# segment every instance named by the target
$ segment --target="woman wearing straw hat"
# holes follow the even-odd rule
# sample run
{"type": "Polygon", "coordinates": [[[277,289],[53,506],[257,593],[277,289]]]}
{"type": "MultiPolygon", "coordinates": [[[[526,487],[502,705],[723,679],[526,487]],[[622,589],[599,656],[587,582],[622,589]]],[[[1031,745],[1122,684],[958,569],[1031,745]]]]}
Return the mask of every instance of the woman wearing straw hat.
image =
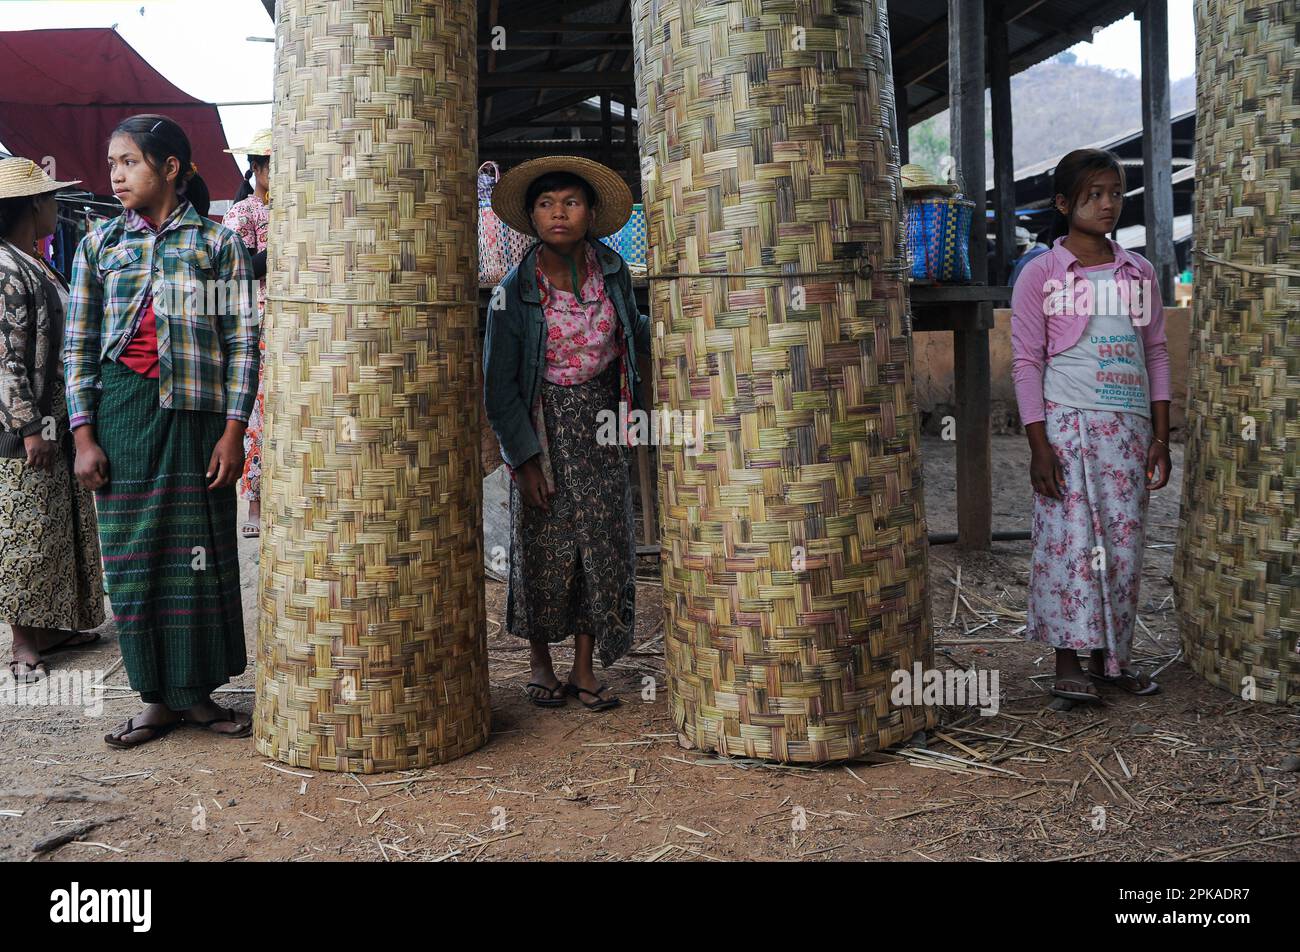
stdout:
{"type": "Polygon", "coordinates": [[[529,161],[506,173],[493,192],[493,209],[511,228],[539,239],[504,279],[487,324],[484,361],[485,409],[512,475],[511,500],[512,535],[505,629],[531,643],[531,677],[526,692],[538,706],[555,707],[571,694],[591,710],[605,710],[620,703],[593,674],[593,653],[606,668],[629,650],[633,635],[636,555],[626,438],[602,436],[601,422],[616,414],[624,420],[637,408],[637,357],[650,351],[649,320],[637,311],[628,268],[622,257],[597,239],[618,231],[630,216],[633,198],[616,172],[592,160],[552,155],[529,161]],[[565,684],[554,673],[548,644],[574,637],[576,658],[565,684]]]}
{"type": "Polygon", "coordinates": [[[68,292],[66,284],[37,251],[36,243],[54,232],[57,222],[55,191],[80,181],[55,181],[30,159],[13,158],[0,161],[0,616],[13,630],[13,649],[8,671],[17,682],[36,682],[49,675],[40,654],[90,645],[101,637],[89,631],[105,621],[103,583],[95,511],[91,492],[77,485],[72,469],[72,449],[60,349],[68,292]]]}
{"type": "MultiPolygon", "coordinates": [[[[258,300],[259,328],[265,311],[266,275],[266,253],[269,229],[269,176],[272,130],[265,129],[256,134],[249,144],[241,148],[223,150],[229,153],[246,155],[250,164],[239,194],[224,217],[223,224],[238,234],[248,250],[253,264],[253,276],[259,280],[258,300]]],[[[244,437],[245,464],[240,483],[240,495],[248,502],[248,518],[240,530],[246,539],[260,536],[260,483],[264,388],[264,368],[260,362],[257,397],[244,437]]],[[[259,333],[259,349],[264,352],[266,343],[259,333]]]]}

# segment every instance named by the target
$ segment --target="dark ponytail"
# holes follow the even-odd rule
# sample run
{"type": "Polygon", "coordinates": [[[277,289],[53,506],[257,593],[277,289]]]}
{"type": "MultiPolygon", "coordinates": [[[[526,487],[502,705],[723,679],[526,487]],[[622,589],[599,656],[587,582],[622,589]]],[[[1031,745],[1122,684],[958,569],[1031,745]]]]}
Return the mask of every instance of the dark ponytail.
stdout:
{"type": "Polygon", "coordinates": [[[168,158],[175,157],[179,163],[180,169],[175,185],[178,196],[190,202],[200,216],[207,217],[211,203],[209,189],[201,176],[193,168],[192,147],[183,129],[173,119],[157,114],[144,114],[130,117],[122,121],[113,131],[112,136],[123,135],[129,136],[140,150],[145,160],[159,175],[163,175],[162,168],[168,158]]]}
{"type": "Polygon", "coordinates": [[[255,194],[255,188],[252,183],[255,170],[265,163],[269,163],[269,157],[257,155],[248,155],[249,166],[243,176],[244,180],[232,204],[236,204],[255,194]]]}
{"type": "Polygon", "coordinates": [[[1055,197],[1059,194],[1065,196],[1072,212],[1085,188],[1097,173],[1112,170],[1118,174],[1121,191],[1126,191],[1126,178],[1122,162],[1116,154],[1108,150],[1092,148],[1085,148],[1072,151],[1063,157],[1056,166],[1053,181],[1051,239],[1067,236],[1069,232],[1069,218],[1055,208],[1055,197]]]}

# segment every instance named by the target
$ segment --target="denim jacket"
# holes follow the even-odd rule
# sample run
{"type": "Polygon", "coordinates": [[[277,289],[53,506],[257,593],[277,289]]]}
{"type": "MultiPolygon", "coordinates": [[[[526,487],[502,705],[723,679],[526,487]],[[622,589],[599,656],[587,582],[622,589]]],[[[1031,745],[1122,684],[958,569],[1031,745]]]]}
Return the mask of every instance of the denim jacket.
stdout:
{"type": "MultiPolygon", "coordinates": [[[[547,326],[535,273],[539,243],[534,243],[520,262],[494,290],[489,305],[483,356],[485,410],[500,444],[504,461],[514,470],[542,450],[531,420],[531,408],[539,393],[544,371],[547,326]]],[[[606,291],[617,312],[627,344],[623,368],[632,389],[633,405],[629,410],[639,408],[637,355],[650,352],[650,319],[637,311],[629,269],[619,254],[598,240],[591,239],[604,275],[606,291]]]]}

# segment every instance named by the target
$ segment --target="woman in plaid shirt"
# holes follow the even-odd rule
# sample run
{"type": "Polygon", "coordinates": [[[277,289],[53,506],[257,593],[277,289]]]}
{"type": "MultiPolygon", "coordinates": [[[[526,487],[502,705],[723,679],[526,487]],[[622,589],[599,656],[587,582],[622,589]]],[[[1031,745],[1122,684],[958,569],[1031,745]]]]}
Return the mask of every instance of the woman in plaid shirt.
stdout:
{"type": "Polygon", "coordinates": [[[129,682],[146,703],[145,709],[104,736],[111,747],[132,747],[153,740],[184,722],[228,736],[245,737],[252,731],[249,716],[216,706],[210,693],[247,667],[237,550],[235,484],[243,465],[243,434],[255,398],[258,366],[256,292],[247,252],[236,234],[206,218],[209,193],[191,160],[191,146],[181,127],[166,117],[146,114],[122,121],[109,142],[108,160],[113,188],[125,211],[88,232],[76,252],[64,345],[70,422],[76,445],[75,476],[96,493],[106,580],[129,682]]]}

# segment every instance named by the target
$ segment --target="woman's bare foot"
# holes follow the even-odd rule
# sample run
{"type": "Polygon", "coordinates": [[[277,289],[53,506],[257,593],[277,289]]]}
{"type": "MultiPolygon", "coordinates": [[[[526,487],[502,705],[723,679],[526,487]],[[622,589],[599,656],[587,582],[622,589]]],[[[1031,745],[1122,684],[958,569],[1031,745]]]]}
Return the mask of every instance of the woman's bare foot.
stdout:
{"type": "Polygon", "coordinates": [[[230,709],[223,709],[209,698],[181,712],[183,720],[219,734],[234,737],[246,737],[251,733],[252,717],[230,709]]]}
{"type": "Polygon", "coordinates": [[[48,677],[48,672],[41,660],[39,651],[41,629],[25,626],[11,625],[13,636],[11,660],[8,665],[9,672],[16,683],[34,683],[48,677]]]}
{"type": "Polygon", "coordinates": [[[530,658],[530,683],[524,690],[533,701],[546,702],[563,701],[562,686],[554,670],[548,644],[544,643],[531,643],[530,658]]]}
{"type": "Polygon", "coordinates": [[[1088,702],[1101,700],[1100,694],[1082,669],[1076,650],[1057,648],[1056,653],[1056,676],[1052,691],[1053,695],[1071,700],[1088,702]]]}
{"type": "Polygon", "coordinates": [[[261,513],[260,500],[254,499],[249,504],[249,508],[248,517],[241,527],[241,533],[246,538],[256,538],[260,536],[261,520],[261,513]]]}
{"type": "Polygon", "coordinates": [[[582,704],[592,710],[603,710],[616,706],[621,703],[618,698],[612,695],[608,686],[602,684],[595,675],[592,664],[594,641],[590,636],[578,635],[575,639],[575,653],[574,664],[568,676],[567,687],[582,704]]]}
{"type": "Polygon", "coordinates": [[[152,703],[146,705],[143,711],[124,722],[104,737],[105,742],[110,746],[121,748],[131,748],[157,739],[176,727],[181,721],[181,716],[161,703],[152,703]]]}

